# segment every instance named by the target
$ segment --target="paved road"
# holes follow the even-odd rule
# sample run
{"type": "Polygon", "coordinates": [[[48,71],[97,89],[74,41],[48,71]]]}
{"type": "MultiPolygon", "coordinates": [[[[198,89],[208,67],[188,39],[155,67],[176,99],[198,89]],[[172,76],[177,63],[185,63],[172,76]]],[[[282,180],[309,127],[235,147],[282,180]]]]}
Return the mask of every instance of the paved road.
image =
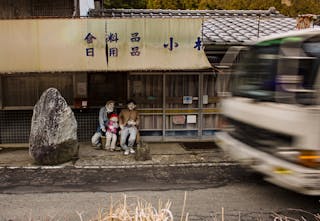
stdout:
{"type": "MultiPolygon", "coordinates": [[[[58,189],[41,189],[41,192],[23,187],[17,188],[9,193],[4,193],[0,194],[0,220],[29,220],[30,217],[34,220],[81,220],[77,214],[77,211],[81,213],[83,220],[89,220],[93,218],[98,214],[98,210],[103,208],[108,209],[112,198],[113,202],[123,199],[123,193],[128,197],[128,205],[136,201],[136,197],[146,200],[156,207],[160,198],[164,202],[168,200],[172,201],[171,209],[173,212],[175,220],[179,220],[182,210],[185,191],[187,194],[187,198],[185,211],[189,212],[189,220],[221,220],[222,207],[224,211],[224,218],[229,221],[236,220],[249,220],[275,220],[269,215],[275,212],[282,214],[290,214],[296,217],[305,213],[300,213],[288,210],[289,208],[300,209],[315,213],[319,211],[320,206],[318,197],[310,197],[297,194],[280,188],[267,183],[262,180],[260,176],[252,174],[250,179],[238,181],[234,181],[217,186],[206,184],[165,185],[149,184],[142,182],[119,185],[115,183],[113,188],[107,189],[92,187],[92,189],[99,189],[99,192],[88,191],[84,191],[75,187],[64,193],[62,188],[58,189]]],[[[309,216],[307,220],[311,220],[309,216]]]]}
{"type": "MultiPolygon", "coordinates": [[[[169,144],[163,144],[157,148],[162,151],[154,155],[152,167],[133,167],[129,170],[118,167],[119,176],[115,176],[116,170],[108,168],[92,169],[79,169],[71,167],[43,169],[36,168],[32,169],[26,169],[22,167],[10,168],[3,167],[0,179],[0,221],[50,220],[75,221],[81,220],[77,213],[82,213],[82,220],[86,221],[93,220],[99,209],[108,209],[112,198],[113,202],[121,200],[124,193],[128,198],[128,205],[136,201],[137,197],[146,200],[157,208],[159,199],[163,201],[172,200],[171,209],[176,220],[180,220],[185,191],[187,194],[187,198],[185,211],[189,212],[189,220],[195,221],[202,220],[220,221],[223,207],[225,221],[240,220],[273,220],[270,215],[274,212],[298,217],[305,213],[288,210],[289,208],[305,210],[314,213],[319,212],[320,205],[318,197],[311,197],[300,195],[264,182],[260,176],[244,169],[224,156],[220,151],[215,151],[210,154],[204,153],[184,154],[184,150],[178,147],[166,149],[177,151],[173,153],[169,152],[163,153],[163,148],[169,144]],[[169,166],[163,167],[157,162],[174,162],[182,164],[186,160],[191,163],[198,163],[192,166],[169,166]],[[207,158],[209,163],[202,166],[201,162],[207,158]],[[29,180],[34,183],[30,186],[29,180]],[[96,182],[99,176],[101,180],[96,182]]],[[[82,163],[86,165],[101,165],[100,159],[106,159],[105,152],[95,152],[88,148],[86,154],[87,158],[83,157],[82,163]],[[88,159],[95,159],[89,163],[88,159]]],[[[24,153],[18,156],[25,157],[18,160],[16,153],[9,159],[13,159],[14,165],[21,163],[26,156],[24,153]]],[[[6,154],[2,154],[2,163],[10,162],[6,154]]],[[[128,166],[134,164],[134,159],[126,158],[128,166]]],[[[117,155],[110,155],[108,159],[114,159],[117,155]]]]}

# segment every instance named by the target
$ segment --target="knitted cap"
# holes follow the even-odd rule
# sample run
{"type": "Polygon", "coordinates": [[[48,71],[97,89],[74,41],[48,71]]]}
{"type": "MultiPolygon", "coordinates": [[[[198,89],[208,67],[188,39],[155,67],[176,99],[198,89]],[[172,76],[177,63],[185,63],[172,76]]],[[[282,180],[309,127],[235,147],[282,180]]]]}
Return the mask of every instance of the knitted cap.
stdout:
{"type": "Polygon", "coordinates": [[[114,117],[118,118],[118,115],[114,113],[113,113],[110,115],[110,119],[114,117]]]}

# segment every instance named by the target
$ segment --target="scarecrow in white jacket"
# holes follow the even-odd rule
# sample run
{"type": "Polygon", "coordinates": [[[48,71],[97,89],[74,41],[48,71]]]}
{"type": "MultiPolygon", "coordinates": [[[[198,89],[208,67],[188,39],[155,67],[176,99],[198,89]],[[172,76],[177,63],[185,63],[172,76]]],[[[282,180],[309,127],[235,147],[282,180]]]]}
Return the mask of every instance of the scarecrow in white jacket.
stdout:
{"type": "Polygon", "coordinates": [[[107,125],[110,118],[111,114],[115,114],[114,109],[115,102],[112,100],[108,100],[110,101],[107,101],[105,106],[100,108],[99,113],[99,125],[96,132],[95,133],[92,137],[91,139],[92,145],[99,149],[102,149],[101,136],[105,136],[106,132],[107,132],[106,125],[107,125]]]}

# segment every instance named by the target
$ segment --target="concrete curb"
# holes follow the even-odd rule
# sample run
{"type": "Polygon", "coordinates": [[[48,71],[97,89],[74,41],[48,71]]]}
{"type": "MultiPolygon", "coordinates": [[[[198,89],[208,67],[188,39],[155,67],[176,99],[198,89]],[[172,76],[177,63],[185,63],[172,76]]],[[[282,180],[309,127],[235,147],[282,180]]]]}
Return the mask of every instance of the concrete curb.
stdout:
{"type": "Polygon", "coordinates": [[[46,166],[0,167],[0,188],[11,188],[19,186],[76,186],[97,185],[110,186],[122,183],[135,183],[139,182],[154,183],[179,184],[191,183],[196,184],[203,183],[220,184],[230,179],[239,179],[239,175],[242,168],[236,163],[230,162],[210,163],[186,163],[158,165],[156,164],[149,164],[145,165],[141,164],[136,165],[104,166],[46,166]]]}
{"type": "Polygon", "coordinates": [[[32,170],[37,169],[49,170],[58,169],[68,168],[89,169],[107,169],[128,168],[154,168],[175,167],[187,167],[191,166],[195,167],[208,166],[215,166],[219,165],[226,166],[230,166],[239,165],[239,163],[235,162],[205,162],[203,163],[185,163],[163,164],[145,164],[123,165],[104,165],[98,166],[94,165],[90,166],[65,165],[53,166],[0,166],[0,170],[5,169],[12,169],[10,170],[19,169],[28,169],[32,170]]]}

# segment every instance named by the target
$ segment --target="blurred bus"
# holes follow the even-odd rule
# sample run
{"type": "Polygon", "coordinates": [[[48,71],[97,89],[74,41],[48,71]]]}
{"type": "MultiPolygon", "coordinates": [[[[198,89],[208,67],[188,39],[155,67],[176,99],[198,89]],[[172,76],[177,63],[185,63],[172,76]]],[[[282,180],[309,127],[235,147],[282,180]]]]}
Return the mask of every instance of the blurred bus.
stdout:
{"type": "Polygon", "coordinates": [[[266,180],[283,187],[301,193],[311,195],[320,195],[320,30],[311,30],[297,31],[279,35],[275,35],[262,39],[250,46],[249,51],[234,69],[232,83],[231,96],[222,100],[222,110],[225,129],[216,133],[215,138],[219,146],[229,153],[234,158],[245,164],[249,165],[255,170],[265,175],[266,180]]]}

